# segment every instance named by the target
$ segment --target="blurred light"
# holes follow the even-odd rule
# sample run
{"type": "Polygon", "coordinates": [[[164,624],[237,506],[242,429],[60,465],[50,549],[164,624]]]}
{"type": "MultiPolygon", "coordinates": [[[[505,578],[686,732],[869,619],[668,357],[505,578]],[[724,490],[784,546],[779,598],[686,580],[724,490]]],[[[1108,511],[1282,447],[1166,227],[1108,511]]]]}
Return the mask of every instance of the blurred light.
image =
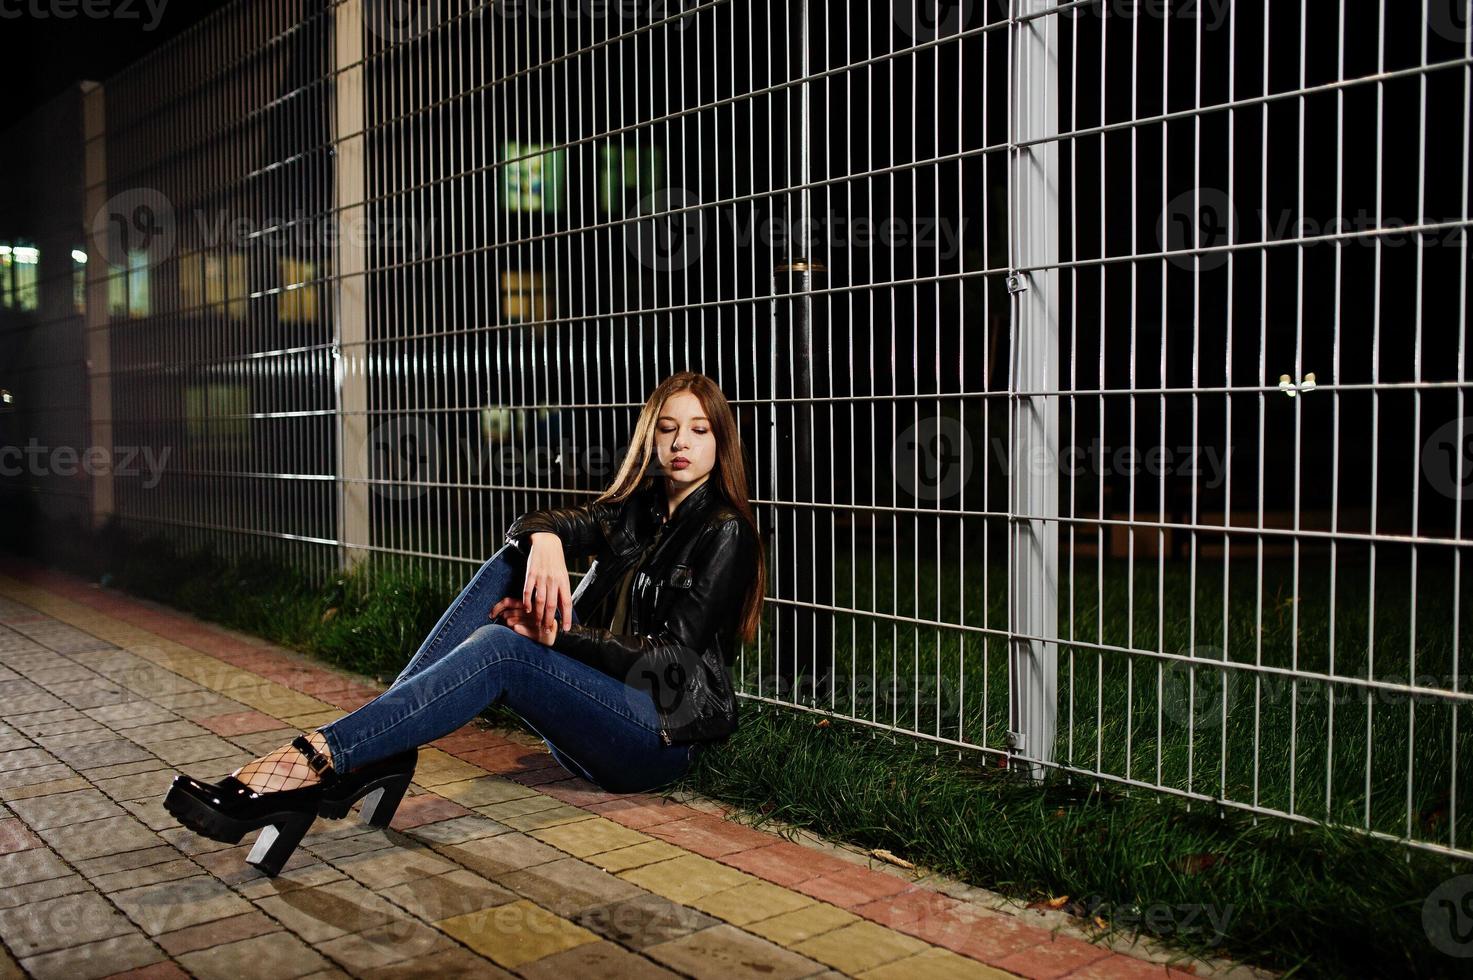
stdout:
{"type": "Polygon", "coordinates": [[[79,264],[86,264],[88,260],[88,255],[84,251],[78,250],[73,250],[71,254],[74,261],[79,264]]]}

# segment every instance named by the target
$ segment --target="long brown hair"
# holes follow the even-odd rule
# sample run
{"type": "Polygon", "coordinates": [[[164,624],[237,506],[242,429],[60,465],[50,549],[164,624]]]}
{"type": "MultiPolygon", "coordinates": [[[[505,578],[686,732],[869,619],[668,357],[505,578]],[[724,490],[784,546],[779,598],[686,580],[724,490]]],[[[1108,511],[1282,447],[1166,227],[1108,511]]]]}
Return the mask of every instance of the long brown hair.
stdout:
{"type": "Polygon", "coordinates": [[[594,502],[623,502],[643,485],[657,459],[655,448],[656,425],[662,407],[669,398],[682,392],[690,392],[699,400],[716,437],[717,457],[710,479],[716,481],[721,494],[747,525],[756,543],[756,577],[749,585],[741,607],[737,631],[743,642],[752,643],[760,624],[765,593],[765,553],[750,502],[742,443],[734,414],[724,394],[712,379],[698,372],[682,371],[669,376],[656,387],[643,406],[633,431],[630,446],[611,485],[594,502]]]}

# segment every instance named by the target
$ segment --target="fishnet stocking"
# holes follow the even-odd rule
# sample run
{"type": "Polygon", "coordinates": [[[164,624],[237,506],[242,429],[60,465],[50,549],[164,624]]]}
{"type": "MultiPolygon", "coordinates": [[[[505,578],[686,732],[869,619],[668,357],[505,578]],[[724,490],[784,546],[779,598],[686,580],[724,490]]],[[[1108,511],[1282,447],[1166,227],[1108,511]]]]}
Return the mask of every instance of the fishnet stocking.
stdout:
{"type": "MultiPolygon", "coordinates": [[[[319,777],[308,765],[305,757],[294,748],[288,745],[242,767],[232,774],[238,780],[257,792],[265,793],[291,790],[319,782],[319,777]]],[[[331,760],[331,755],[325,738],[317,731],[306,736],[308,742],[318,751],[331,760]]]]}

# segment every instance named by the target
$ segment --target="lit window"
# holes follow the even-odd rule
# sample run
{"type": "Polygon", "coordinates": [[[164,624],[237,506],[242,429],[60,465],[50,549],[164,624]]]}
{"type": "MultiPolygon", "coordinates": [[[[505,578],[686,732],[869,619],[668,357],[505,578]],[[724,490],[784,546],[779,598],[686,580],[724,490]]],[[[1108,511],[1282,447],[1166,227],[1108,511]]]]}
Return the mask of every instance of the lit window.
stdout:
{"type": "Polygon", "coordinates": [[[38,276],[39,250],[33,247],[15,246],[12,251],[14,262],[16,307],[22,310],[35,312],[39,307],[39,287],[38,276]]]}
{"type": "Polygon", "coordinates": [[[14,268],[15,262],[12,246],[0,244],[0,308],[10,309],[14,307],[15,301],[14,268]]]}
{"type": "Polygon", "coordinates": [[[638,146],[624,149],[612,143],[600,148],[598,203],[601,210],[606,213],[624,214],[629,208],[631,195],[643,196],[664,188],[664,154],[662,149],[654,146],[638,146]]]}
{"type": "Polygon", "coordinates": [[[501,191],[507,209],[513,211],[536,212],[556,212],[562,210],[566,163],[566,150],[548,150],[544,145],[509,142],[503,145],[501,191]]]}
{"type": "Polygon", "coordinates": [[[279,262],[282,290],[278,295],[278,317],[281,322],[314,322],[318,315],[317,263],[283,257],[279,262]]]}
{"type": "Polygon", "coordinates": [[[547,297],[542,274],[533,272],[522,272],[508,271],[501,274],[502,312],[507,322],[528,322],[545,320],[547,313],[547,297]]]}
{"type": "Polygon", "coordinates": [[[149,287],[149,258],[146,250],[138,249],[128,251],[128,263],[126,289],[128,316],[136,318],[149,316],[151,310],[149,287]]]}

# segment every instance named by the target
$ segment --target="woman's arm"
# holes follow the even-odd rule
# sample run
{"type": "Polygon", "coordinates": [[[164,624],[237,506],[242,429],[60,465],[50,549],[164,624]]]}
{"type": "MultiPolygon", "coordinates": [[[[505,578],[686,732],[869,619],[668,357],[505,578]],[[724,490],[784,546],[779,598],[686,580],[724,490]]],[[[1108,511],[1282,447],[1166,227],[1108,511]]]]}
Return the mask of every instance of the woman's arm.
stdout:
{"type": "Polygon", "coordinates": [[[653,670],[663,679],[672,665],[678,664],[688,677],[722,621],[732,619],[756,573],[756,543],[745,523],[735,517],[716,528],[701,549],[701,564],[693,570],[689,589],[681,589],[670,603],[663,621],[644,634],[615,634],[604,628],[575,622],[570,629],[560,630],[550,646],[627,683],[637,683],[645,672],[653,670]]]}
{"type": "Polygon", "coordinates": [[[518,517],[508,528],[505,541],[526,556],[531,556],[531,534],[541,532],[556,534],[561,541],[565,555],[574,558],[589,557],[596,554],[603,539],[603,533],[599,523],[599,517],[611,517],[616,505],[605,502],[579,506],[535,510],[518,517]]]}

